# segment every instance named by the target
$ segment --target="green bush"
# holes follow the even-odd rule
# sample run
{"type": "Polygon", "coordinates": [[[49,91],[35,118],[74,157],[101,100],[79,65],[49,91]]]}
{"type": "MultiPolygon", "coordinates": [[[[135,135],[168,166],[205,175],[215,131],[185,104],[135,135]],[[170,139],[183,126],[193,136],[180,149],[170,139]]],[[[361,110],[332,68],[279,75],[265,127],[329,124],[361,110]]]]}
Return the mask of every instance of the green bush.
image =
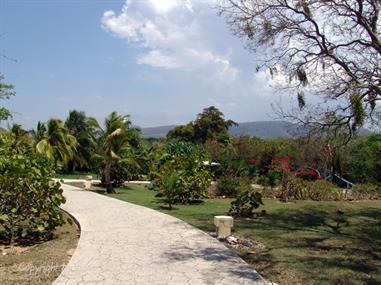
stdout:
{"type": "Polygon", "coordinates": [[[325,201],[340,200],[344,199],[343,190],[334,186],[333,184],[327,181],[323,180],[319,180],[311,182],[297,177],[291,174],[285,176],[279,189],[275,195],[278,198],[283,201],[296,200],[308,200],[325,201]]]}
{"type": "MultiPolygon", "coordinates": [[[[123,163],[117,161],[113,162],[111,166],[110,179],[113,187],[120,187],[125,183],[123,182],[133,180],[138,178],[138,175],[134,173],[136,172],[128,168],[128,166],[123,165],[123,163]]],[[[101,184],[103,186],[105,186],[105,163],[102,163],[100,168],[101,184]]]]}
{"type": "Polygon", "coordinates": [[[217,180],[217,189],[216,194],[217,196],[236,197],[240,191],[241,182],[240,182],[239,178],[227,175],[228,176],[223,176],[218,179],[217,180]]]}
{"type": "Polygon", "coordinates": [[[254,209],[256,209],[261,205],[263,205],[262,199],[262,195],[258,192],[254,192],[251,190],[246,190],[241,193],[237,196],[236,200],[232,201],[230,207],[229,214],[236,217],[252,217],[254,209]]]}
{"type": "Polygon", "coordinates": [[[187,203],[207,197],[207,189],[210,185],[211,181],[211,174],[207,166],[202,163],[207,159],[205,152],[197,146],[186,142],[176,142],[168,145],[156,163],[151,171],[150,176],[153,180],[153,188],[161,193],[164,198],[172,204],[177,203],[187,203]]]}
{"type": "Polygon", "coordinates": [[[343,200],[344,198],[344,193],[343,189],[337,188],[336,186],[329,182],[324,180],[318,180],[313,182],[309,182],[307,185],[308,189],[308,198],[312,200],[321,201],[334,201],[343,200]]]}
{"type": "Polygon", "coordinates": [[[59,205],[65,202],[62,192],[58,183],[51,180],[53,172],[51,163],[44,157],[38,155],[28,154],[23,155],[8,153],[10,152],[3,147],[0,151],[0,219],[2,231],[1,235],[11,243],[18,238],[25,238],[33,236],[45,237],[49,237],[56,226],[62,225],[64,221],[62,213],[59,209],[59,205]]]}
{"type": "Polygon", "coordinates": [[[308,199],[308,192],[307,181],[306,181],[291,174],[285,176],[284,177],[280,186],[279,187],[279,191],[274,195],[278,198],[283,201],[296,200],[304,200],[308,199]]]}

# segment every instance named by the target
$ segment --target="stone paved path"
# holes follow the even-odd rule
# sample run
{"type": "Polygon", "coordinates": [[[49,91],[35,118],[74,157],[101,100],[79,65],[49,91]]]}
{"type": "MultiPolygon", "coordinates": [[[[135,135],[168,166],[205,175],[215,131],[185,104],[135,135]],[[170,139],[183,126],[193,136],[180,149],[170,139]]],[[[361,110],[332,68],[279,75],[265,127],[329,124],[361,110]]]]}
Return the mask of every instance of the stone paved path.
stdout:
{"type": "Polygon", "coordinates": [[[53,284],[57,285],[68,284],[111,284],[115,285],[120,284],[148,285],[171,284],[175,285],[218,284],[234,285],[245,284],[267,284],[263,278],[221,243],[203,232],[175,218],[150,209],[107,197],[67,185],[62,185],[67,202],[62,208],[72,214],[79,222],[81,226],[81,235],[78,246],[71,260],[61,274],[53,284]]]}

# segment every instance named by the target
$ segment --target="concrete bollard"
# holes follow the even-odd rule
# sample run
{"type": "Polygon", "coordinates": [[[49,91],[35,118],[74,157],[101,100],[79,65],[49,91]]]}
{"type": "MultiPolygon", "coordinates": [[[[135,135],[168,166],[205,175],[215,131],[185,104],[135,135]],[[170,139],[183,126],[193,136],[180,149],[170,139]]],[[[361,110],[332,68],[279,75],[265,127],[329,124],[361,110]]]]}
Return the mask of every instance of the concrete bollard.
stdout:
{"type": "Polygon", "coordinates": [[[231,235],[231,229],[233,226],[233,218],[229,216],[215,216],[214,219],[214,223],[216,227],[217,238],[225,238],[231,235]]]}
{"type": "Polygon", "coordinates": [[[91,189],[92,181],[92,176],[89,175],[85,177],[84,186],[85,189],[87,190],[91,189]]]}

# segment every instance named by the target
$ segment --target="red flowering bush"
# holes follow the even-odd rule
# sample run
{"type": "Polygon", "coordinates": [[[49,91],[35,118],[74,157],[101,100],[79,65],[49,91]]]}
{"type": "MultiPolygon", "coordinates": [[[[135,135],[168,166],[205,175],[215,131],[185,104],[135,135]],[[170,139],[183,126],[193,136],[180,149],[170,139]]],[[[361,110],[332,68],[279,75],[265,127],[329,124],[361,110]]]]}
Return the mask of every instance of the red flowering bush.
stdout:
{"type": "Polygon", "coordinates": [[[310,168],[299,168],[295,173],[296,176],[303,179],[308,180],[314,181],[317,180],[321,180],[322,178],[317,170],[310,168]]]}

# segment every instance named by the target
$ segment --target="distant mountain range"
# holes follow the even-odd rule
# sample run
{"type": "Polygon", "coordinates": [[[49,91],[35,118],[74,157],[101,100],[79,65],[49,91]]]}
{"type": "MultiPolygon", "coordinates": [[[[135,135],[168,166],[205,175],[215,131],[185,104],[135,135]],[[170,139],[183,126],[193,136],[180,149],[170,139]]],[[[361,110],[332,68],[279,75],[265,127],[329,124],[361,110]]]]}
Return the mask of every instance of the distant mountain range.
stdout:
{"type": "MultiPolygon", "coordinates": [[[[297,127],[293,124],[288,122],[282,121],[259,121],[255,122],[248,122],[240,123],[236,126],[230,128],[229,133],[234,136],[248,135],[263,138],[289,137],[293,137],[297,131],[297,127]]],[[[166,126],[152,127],[146,128],[142,128],[143,138],[160,138],[165,137],[167,133],[171,130],[177,126],[175,125],[170,125],[166,126]]]]}
{"type": "MultiPolygon", "coordinates": [[[[265,139],[274,138],[287,138],[294,137],[299,134],[306,132],[306,129],[299,128],[294,124],[289,122],[283,121],[257,121],[255,122],[246,122],[240,123],[236,126],[230,128],[229,133],[234,136],[244,136],[242,135],[254,136],[265,139]]],[[[165,137],[167,133],[171,130],[177,126],[175,125],[170,125],[166,126],[152,127],[146,128],[142,128],[143,138],[161,138],[165,137]]],[[[360,135],[369,135],[371,132],[365,128],[359,130],[360,135]]]]}

